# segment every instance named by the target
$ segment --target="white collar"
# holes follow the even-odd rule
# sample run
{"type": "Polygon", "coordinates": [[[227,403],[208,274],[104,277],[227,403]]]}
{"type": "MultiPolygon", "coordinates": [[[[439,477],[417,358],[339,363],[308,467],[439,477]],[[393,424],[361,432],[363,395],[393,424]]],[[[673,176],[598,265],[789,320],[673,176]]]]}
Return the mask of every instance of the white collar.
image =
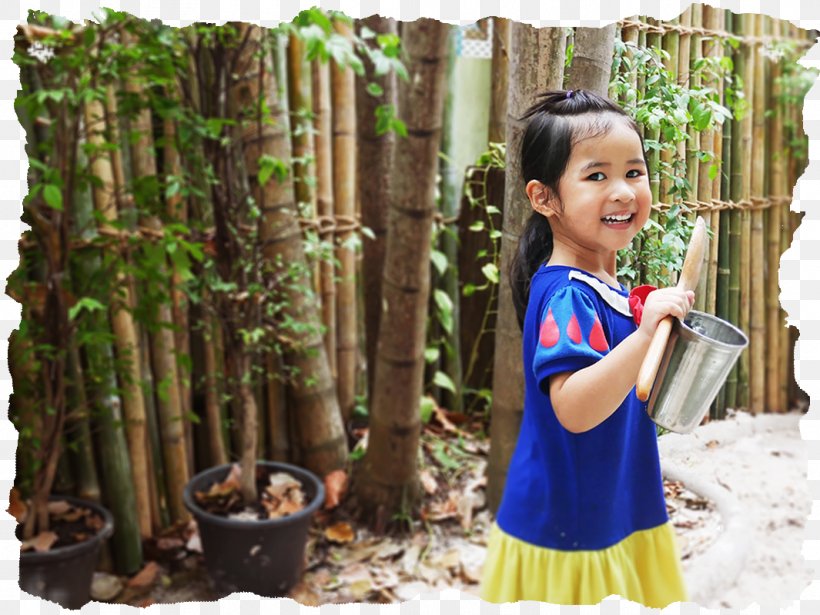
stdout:
{"type": "Polygon", "coordinates": [[[592,276],[577,270],[570,270],[568,276],[570,280],[578,280],[585,283],[589,286],[611,307],[625,316],[632,317],[632,313],[627,298],[621,295],[598,278],[592,276]]]}

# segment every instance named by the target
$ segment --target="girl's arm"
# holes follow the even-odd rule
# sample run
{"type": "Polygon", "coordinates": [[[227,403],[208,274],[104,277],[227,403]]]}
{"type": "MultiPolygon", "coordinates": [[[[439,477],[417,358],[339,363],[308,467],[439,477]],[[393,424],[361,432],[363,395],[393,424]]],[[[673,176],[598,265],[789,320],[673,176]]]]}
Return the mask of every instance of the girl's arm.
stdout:
{"type": "Polygon", "coordinates": [[[549,389],[552,406],[559,421],[568,431],[579,433],[592,429],[606,419],[619,407],[636,383],[638,372],[659,322],[668,315],[683,319],[693,304],[695,293],[672,287],[655,291],[648,295],[639,328],[602,358],[591,365],[578,371],[557,373],[550,377],[549,389]]]}

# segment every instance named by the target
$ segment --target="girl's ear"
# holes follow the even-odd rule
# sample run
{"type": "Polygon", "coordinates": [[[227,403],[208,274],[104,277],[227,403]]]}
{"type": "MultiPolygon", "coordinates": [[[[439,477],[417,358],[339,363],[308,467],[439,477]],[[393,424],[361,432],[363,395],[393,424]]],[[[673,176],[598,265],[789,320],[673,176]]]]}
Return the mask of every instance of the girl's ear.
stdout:
{"type": "Polygon", "coordinates": [[[557,214],[556,204],[551,190],[547,187],[537,180],[530,180],[527,184],[525,190],[527,195],[534,210],[539,213],[548,218],[557,214]]]}

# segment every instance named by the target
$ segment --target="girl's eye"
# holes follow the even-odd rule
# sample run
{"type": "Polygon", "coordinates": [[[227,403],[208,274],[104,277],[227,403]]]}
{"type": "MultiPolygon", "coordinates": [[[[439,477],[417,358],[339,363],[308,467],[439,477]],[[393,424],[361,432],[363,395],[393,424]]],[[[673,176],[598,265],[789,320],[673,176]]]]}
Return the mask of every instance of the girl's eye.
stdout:
{"type": "Polygon", "coordinates": [[[631,178],[639,177],[643,175],[642,171],[637,169],[633,169],[633,170],[628,171],[627,176],[631,178]]]}
{"type": "Polygon", "coordinates": [[[588,176],[587,179],[594,181],[601,181],[606,178],[602,172],[597,172],[588,176]]]}

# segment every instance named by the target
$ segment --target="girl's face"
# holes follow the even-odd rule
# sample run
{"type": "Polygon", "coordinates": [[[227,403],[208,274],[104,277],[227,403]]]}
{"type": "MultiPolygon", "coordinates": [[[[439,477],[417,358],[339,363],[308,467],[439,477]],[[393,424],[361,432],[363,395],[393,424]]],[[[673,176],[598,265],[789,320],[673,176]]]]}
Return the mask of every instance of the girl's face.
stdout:
{"type": "Polygon", "coordinates": [[[558,184],[559,200],[553,199],[538,203],[531,197],[536,210],[549,217],[555,243],[559,242],[575,251],[583,252],[591,255],[590,251],[607,258],[616,251],[627,247],[646,222],[650,212],[652,198],[640,138],[632,128],[615,116],[605,134],[584,139],[574,145],[565,171],[558,184]]]}

